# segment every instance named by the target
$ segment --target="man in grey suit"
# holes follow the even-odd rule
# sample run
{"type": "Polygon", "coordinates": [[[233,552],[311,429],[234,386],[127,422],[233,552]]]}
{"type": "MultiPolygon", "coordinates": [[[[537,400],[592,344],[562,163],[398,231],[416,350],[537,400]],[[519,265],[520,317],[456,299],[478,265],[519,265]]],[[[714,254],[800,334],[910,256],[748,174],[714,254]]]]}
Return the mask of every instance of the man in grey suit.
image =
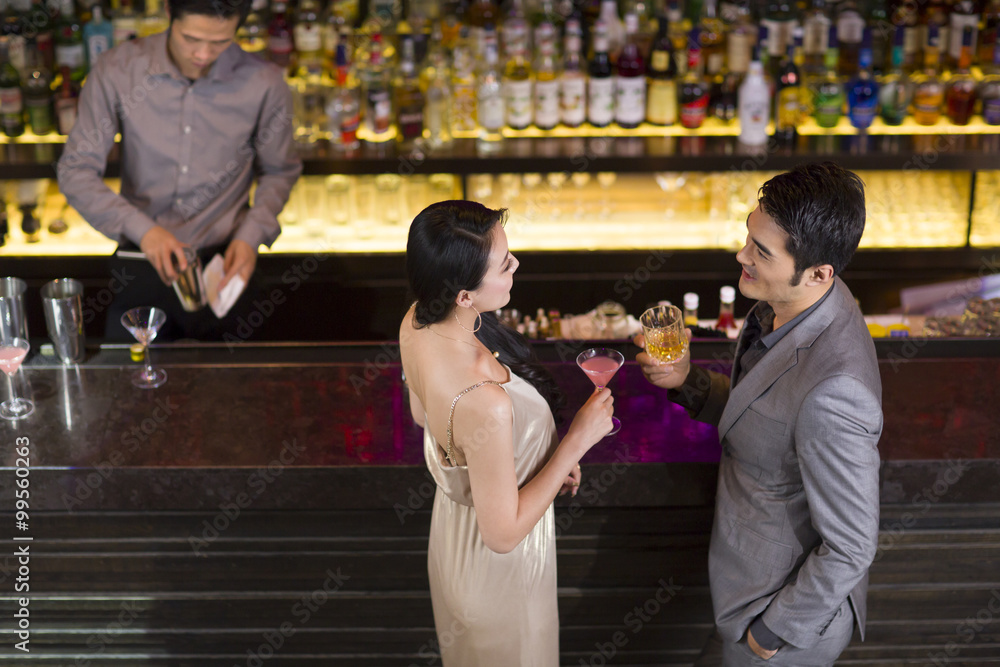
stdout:
{"type": "Polygon", "coordinates": [[[643,351],[636,357],[650,383],[663,388],[696,419],[718,426],[722,448],[715,515],[709,552],[709,576],[717,630],[696,665],[734,667],[763,663],[796,667],[831,666],[851,640],[855,621],[863,639],[869,566],[876,552],[879,515],[879,457],[877,445],[882,429],[881,384],[874,346],[851,292],[838,276],[856,251],[865,223],[864,185],[856,175],[830,163],[803,166],[768,180],[759,191],[757,208],[747,217],[748,241],[735,258],[744,267],[738,284],[743,295],[757,300],[741,329],[730,378],[690,364],[690,354],[672,364],[658,362],[643,351]]]}

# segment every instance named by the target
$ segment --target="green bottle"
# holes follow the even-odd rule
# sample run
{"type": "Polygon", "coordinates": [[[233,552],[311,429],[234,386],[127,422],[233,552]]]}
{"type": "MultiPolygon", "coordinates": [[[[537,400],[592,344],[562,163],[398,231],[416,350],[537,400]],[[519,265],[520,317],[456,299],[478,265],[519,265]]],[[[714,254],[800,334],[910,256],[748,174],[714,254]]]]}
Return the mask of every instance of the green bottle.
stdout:
{"type": "Polygon", "coordinates": [[[8,46],[6,42],[0,42],[0,123],[5,134],[10,137],[21,136],[25,130],[23,97],[17,70],[10,61],[8,53],[8,46]]]}
{"type": "Polygon", "coordinates": [[[79,83],[86,76],[87,70],[86,49],[83,34],[82,26],[75,12],[74,0],[62,0],[59,19],[56,25],[55,50],[55,65],[58,70],[68,66],[73,81],[79,83]]]}
{"type": "Polygon", "coordinates": [[[53,110],[53,92],[51,88],[51,76],[43,63],[41,54],[29,43],[23,91],[24,95],[24,105],[27,112],[29,124],[33,133],[40,136],[51,133],[55,130],[55,122],[53,110]]]}
{"type": "Polygon", "coordinates": [[[825,75],[818,83],[814,93],[814,115],[817,125],[824,128],[833,128],[838,124],[842,115],[845,99],[844,90],[838,75],[837,70],[839,55],[836,26],[832,25],[829,30],[828,45],[824,60],[825,75]]]}

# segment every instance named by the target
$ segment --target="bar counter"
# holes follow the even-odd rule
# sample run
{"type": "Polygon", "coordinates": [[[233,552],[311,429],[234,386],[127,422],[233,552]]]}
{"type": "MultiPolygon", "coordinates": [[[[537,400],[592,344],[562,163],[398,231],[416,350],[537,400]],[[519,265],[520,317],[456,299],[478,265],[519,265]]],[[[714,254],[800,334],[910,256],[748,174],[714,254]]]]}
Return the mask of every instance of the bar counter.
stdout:
{"type": "MultiPolygon", "coordinates": [[[[168,383],[154,391],[134,388],[129,377],[140,364],[130,361],[126,345],[91,347],[85,364],[63,367],[51,357],[33,352],[24,367],[31,384],[36,411],[26,419],[0,425],[4,440],[0,499],[13,502],[14,437],[28,437],[31,444],[32,508],[62,511],[81,509],[206,509],[247,492],[261,509],[376,508],[406,501],[406,490],[428,482],[423,466],[422,432],[411,419],[396,343],[243,345],[171,344],[152,346],[152,362],[168,371],[168,383]]],[[[883,502],[898,502],[931,481],[947,461],[968,461],[967,484],[951,490],[953,503],[1000,499],[1000,416],[995,393],[1000,383],[1000,345],[996,340],[886,339],[877,343],[882,375],[885,425],[880,447],[883,462],[883,502]]],[[[626,342],[596,343],[618,347],[627,361],[611,384],[623,430],[597,444],[582,462],[594,474],[628,465],[627,480],[594,500],[601,505],[682,505],[705,502],[714,492],[714,473],[721,452],[715,428],[694,421],[645,380],[634,360],[637,348],[626,342]]],[[[572,360],[590,342],[549,340],[535,346],[567,395],[562,430],[593,387],[572,360]]],[[[727,373],[732,343],[696,340],[692,348],[696,361],[727,373]]],[[[0,396],[7,398],[8,387],[4,381],[0,396]]]]}

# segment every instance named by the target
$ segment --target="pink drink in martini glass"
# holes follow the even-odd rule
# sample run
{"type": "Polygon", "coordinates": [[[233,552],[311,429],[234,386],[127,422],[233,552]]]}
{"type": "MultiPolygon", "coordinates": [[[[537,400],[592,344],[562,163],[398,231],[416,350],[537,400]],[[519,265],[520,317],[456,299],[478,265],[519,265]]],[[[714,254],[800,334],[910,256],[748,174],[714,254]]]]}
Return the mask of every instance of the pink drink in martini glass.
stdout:
{"type": "Polygon", "coordinates": [[[17,395],[14,385],[14,376],[20,367],[30,348],[28,341],[17,337],[0,342],[0,367],[8,377],[11,398],[0,404],[0,418],[14,420],[26,417],[33,412],[34,406],[33,402],[17,395]]]}
{"type": "MultiPolygon", "coordinates": [[[[623,364],[624,358],[622,354],[615,350],[603,348],[591,348],[579,354],[577,358],[577,363],[586,373],[598,390],[603,389],[611,380],[623,364]]],[[[617,418],[612,417],[613,429],[606,435],[612,435],[620,431],[621,423],[617,418]]]]}

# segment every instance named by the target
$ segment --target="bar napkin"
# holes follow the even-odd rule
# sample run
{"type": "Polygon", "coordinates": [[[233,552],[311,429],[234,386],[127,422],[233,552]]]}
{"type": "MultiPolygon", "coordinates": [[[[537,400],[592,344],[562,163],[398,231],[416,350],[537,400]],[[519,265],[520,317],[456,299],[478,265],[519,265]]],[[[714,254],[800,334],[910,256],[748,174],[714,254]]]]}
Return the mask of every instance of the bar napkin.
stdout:
{"type": "Polygon", "coordinates": [[[241,276],[237,275],[220,291],[219,285],[224,277],[224,260],[220,254],[216,254],[205,267],[203,274],[206,289],[209,299],[209,304],[218,319],[222,319],[236,302],[246,285],[241,276]]]}

